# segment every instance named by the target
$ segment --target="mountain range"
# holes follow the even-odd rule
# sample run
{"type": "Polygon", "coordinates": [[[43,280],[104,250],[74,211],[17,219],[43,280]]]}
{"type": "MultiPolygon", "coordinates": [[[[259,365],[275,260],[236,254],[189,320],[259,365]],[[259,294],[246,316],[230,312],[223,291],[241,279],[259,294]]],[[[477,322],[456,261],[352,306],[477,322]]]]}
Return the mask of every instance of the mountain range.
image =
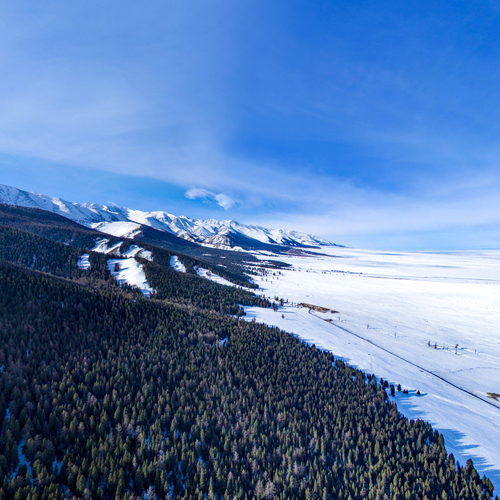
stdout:
{"type": "Polygon", "coordinates": [[[177,216],[165,211],[143,211],[112,205],[102,205],[94,203],[84,203],[70,202],[59,198],[26,191],[8,185],[0,185],[0,203],[40,209],[58,214],[81,224],[115,236],[133,238],[146,229],[150,228],[179,237],[190,242],[221,249],[242,250],[288,249],[294,247],[304,248],[326,246],[341,246],[316,236],[293,231],[241,224],[233,220],[195,219],[185,216],[177,216]]]}

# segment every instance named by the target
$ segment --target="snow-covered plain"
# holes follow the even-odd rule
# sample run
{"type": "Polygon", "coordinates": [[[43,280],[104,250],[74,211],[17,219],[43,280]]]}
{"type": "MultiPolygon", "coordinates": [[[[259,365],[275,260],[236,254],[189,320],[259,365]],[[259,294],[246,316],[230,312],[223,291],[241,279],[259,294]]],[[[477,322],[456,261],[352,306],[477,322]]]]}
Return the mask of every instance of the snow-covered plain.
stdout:
{"type": "Polygon", "coordinates": [[[260,255],[260,259],[285,261],[294,267],[289,270],[267,270],[268,275],[254,278],[267,296],[288,299],[292,304],[287,304],[277,312],[256,307],[246,308],[247,316],[294,333],[304,340],[331,351],[351,364],[409,390],[408,394],[397,393],[396,398],[399,410],[409,417],[425,419],[444,434],[447,448],[462,464],[471,457],[479,471],[488,475],[498,492],[500,488],[500,403],[491,395],[500,393],[500,252],[422,253],[379,252],[330,247],[317,250],[315,255],[285,256],[260,255]],[[317,312],[296,305],[300,303],[314,304],[336,312],[317,312]]]}

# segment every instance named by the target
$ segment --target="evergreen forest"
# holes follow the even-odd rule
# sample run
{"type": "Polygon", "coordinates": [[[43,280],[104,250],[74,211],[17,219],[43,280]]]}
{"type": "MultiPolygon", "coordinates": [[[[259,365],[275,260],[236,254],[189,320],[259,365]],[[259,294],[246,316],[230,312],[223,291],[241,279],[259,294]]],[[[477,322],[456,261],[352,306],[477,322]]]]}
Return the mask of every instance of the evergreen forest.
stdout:
{"type": "Polygon", "coordinates": [[[107,238],[119,247],[115,256],[92,251],[103,234],[43,211],[0,206],[0,499],[218,499],[339,499],[414,500],[490,499],[494,493],[491,481],[479,475],[471,461],[461,465],[446,451],[443,437],[426,422],[404,418],[387,396],[387,384],[280,330],[242,319],[244,305],[271,307],[273,302],[259,295],[245,271],[245,261],[228,253],[223,266],[182,242],[159,246],[139,240],[107,238]],[[148,299],[132,286],[118,286],[108,271],[107,259],[118,258],[135,243],[152,253],[152,260],[136,257],[155,293],[148,299]],[[196,275],[196,265],[213,271],[240,286],[224,286],[196,275]],[[178,255],[187,268],[183,274],[169,266],[171,255],[178,255]],[[89,255],[90,269],[80,269],[77,263],[84,252],[89,255]]]}

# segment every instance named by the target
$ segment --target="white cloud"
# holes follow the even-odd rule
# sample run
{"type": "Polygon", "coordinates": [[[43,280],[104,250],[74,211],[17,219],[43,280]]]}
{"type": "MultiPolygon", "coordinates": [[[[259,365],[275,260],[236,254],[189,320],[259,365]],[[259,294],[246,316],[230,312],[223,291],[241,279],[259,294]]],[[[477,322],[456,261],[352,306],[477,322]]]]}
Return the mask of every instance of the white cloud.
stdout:
{"type": "MultiPolygon", "coordinates": [[[[133,3],[123,8],[126,15],[106,23],[115,11],[103,9],[98,1],[68,3],[62,16],[60,7],[45,3],[37,10],[14,6],[5,9],[0,38],[0,153],[49,161],[68,166],[68,179],[74,166],[161,180],[179,186],[187,199],[201,199],[228,210],[238,205],[234,216],[245,222],[291,227],[342,241],[358,235],[375,236],[381,233],[432,230],[461,225],[500,224],[500,192],[499,157],[494,110],[467,106],[460,93],[443,102],[441,93],[431,94],[425,85],[412,86],[414,79],[373,66],[366,67],[339,53],[334,63],[336,79],[330,72],[333,56],[315,58],[311,66],[303,60],[277,66],[259,57],[247,67],[241,65],[241,52],[251,39],[267,45],[267,34],[280,27],[269,18],[261,31],[257,40],[240,36],[240,27],[252,27],[246,11],[228,13],[226,9],[206,9],[203,2],[194,2],[197,11],[156,1],[148,13],[133,3]],[[344,177],[335,175],[338,159],[332,154],[332,167],[310,168],[308,163],[291,166],[273,155],[255,160],[240,154],[235,147],[253,109],[266,120],[251,122],[254,126],[269,123],[261,133],[282,144],[296,141],[359,145],[361,152],[385,165],[402,186],[384,187],[384,182],[360,182],[354,166],[344,177]],[[256,86],[240,88],[249,70],[260,75],[256,86]],[[458,100],[460,114],[442,122],[438,119],[451,109],[458,100]],[[438,117],[429,111],[438,109],[438,117]]],[[[289,48],[287,37],[281,41],[281,50],[289,48]]]]}
{"type": "Polygon", "coordinates": [[[452,235],[454,239],[448,248],[463,249],[481,247],[498,247],[498,229],[500,225],[500,182],[489,176],[489,187],[484,187],[485,179],[471,180],[469,186],[459,182],[441,188],[428,189],[426,193],[420,192],[404,195],[344,185],[337,195],[329,200],[322,193],[316,190],[317,209],[298,212],[284,212],[255,217],[250,217],[242,222],[296,230],[318,235],[341,244],[385,248],[391,248],[395,237],[408,237],[399,248],[410,248],[431,249],[439,247],[446,247],[446,241],[452,235]],[[426,247],[426,233],[433,233],[432,246],[426,247]],[[481,239],[476,241],[467,239],[474,232],[481,235],[481,239]]]}
{"type": "Polygon", "coordinates": [[[223,193],[215,193],[211,191],[201,188],[191,188],[185,192],[185,197],[189,199],[202,199],[215,201],[217,204],[225,210],[232,208],[236,204],[235,200],[228,195],[223,193]]]}

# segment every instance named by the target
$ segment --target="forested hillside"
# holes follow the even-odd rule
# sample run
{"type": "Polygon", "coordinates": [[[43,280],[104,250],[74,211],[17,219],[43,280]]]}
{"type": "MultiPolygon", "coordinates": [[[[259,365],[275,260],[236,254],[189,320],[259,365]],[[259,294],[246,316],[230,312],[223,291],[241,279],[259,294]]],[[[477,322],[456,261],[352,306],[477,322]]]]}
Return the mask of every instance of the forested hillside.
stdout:
{"type": "Polygon", "coordinates": [[[252,255],[212,248],[209,249],[182,239],[174,235],[145,226],[134,239],[122,238],[102,233],[96,230],[83,226],[57,214],[38,209],[6,205],[0,204],[0,225],[18,229],[41,236],[68,245],[90,249],[94,248],[97,240],[106,238],[111,246],[121,242],[125,248],[133,244],[139,244],[144,248],[155,252],[155,261],[168,267],[171,255],[181,255],[189,273],[197,274],[192,270],[194,266],[201,265],[233,282],[251,288],[255,286],[242,270],[242,266],[249,262],[253,263],[255,259],[252,255]]]}
{"type": "Polygon", "coordinates": [[[89,271],[80,270],[77,265],[81,256],[86,250],[54,241],[31,233],[0,225],[0,260],[4,260],[18,264],[41,271],[69,278],[77,278],[90,275],[96,278],[109,279],[109,274],[107,270],[105,256],[95,252],[90,252],[89,257],[91,266],[89,271]]]}
{"type": "Polygon", "coordinates": [[[0,499],[76,498],[281,499],[487,499],[492,494],[490,481],[479,477],[471,462],[459,468],[445,450],[442,437],[423,421],[410,421],[401,416],[378,381],[279,330],[231,317],[241,303],[270,304],[245,290],[220,285],[191,274],[174,271],[165,262],[138,258],[155,293],[150,300],[126,287],[119,287],[106,275],[106,256],[17,229],[0,227],[0,499]],[[85,250],[93,257],[91,270],[79,270],[75,260],[85,250]]]}
{"type": "MultiPolygon", "coordinates": [[[[0,260],[4,260],[58,276],[84,281],[88,284],[111,280],[107,265],[108,257],[103,254],[53,241],[38,235],[0,225],[0,260]],[[89,269],[81,270],[77,264],[83,252],[88,252],[90,265],[89,269]]],[[[201,262],[187,256],[183,258],[191,272],[181,273],[174,271],[169,264],[170,253],[160,249],[154,249],[155,257],[161,264],[137,257],[145,269],[147,277],[155,291],[155,298],[173,301],[179,304],[190,305],[205,309],[237,315],[244,314],[240,305],[254,305],[266,307],[270,305],[268,301],[241,288],[221,285],[197,276],[192,267],[201,262]]],[[[124,243],[120,248],[129,248],[129,243],[124,243]]]]}
{"type": "Polygon", "coordinates": [[[42,210],[0,204],[0,224],[42,236],[52,240],[84,248],[92,248],[99,233],[93,230],[80,225],[70,220],[56,214],[42,210]]]}

